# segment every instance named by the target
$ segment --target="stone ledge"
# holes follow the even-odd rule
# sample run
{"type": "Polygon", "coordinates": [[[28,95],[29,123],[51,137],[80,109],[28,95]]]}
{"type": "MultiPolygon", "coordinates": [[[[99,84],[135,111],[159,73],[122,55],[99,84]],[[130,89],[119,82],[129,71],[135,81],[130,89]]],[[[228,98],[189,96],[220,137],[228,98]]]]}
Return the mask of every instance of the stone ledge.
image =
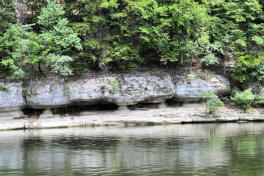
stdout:
{"type": "Polygon", "coordinates": [[[51,118],[41,119],[28,119],[10,120],[6,121],[2,120],[0,122],[0,130],[30,129],[55,128],[83,127],[108,126],[133,126],[156,125],[183,124],[186,123],[215,123],[238,122],[257,122],[264,121],[264,115],[260,114],[258,110],[251,114],[244,114],[230,108],[224,108],[220,109],[219,113],[215,118],[204,114],[205,106],[198,105],[200,106],[192,108],[188,107],[181,107],[173,108],[169,107],[149,110],[121,111],[113,113],[114,112],[93,112],[88,115],[80,116],[60,116],[56,115],[51,118]]]}

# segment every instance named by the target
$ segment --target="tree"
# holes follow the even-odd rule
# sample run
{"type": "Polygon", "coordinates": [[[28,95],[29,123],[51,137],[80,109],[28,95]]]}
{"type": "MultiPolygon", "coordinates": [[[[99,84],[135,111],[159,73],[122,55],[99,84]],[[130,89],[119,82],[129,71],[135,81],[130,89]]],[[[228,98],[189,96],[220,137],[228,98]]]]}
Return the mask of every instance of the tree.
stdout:
{"type": "Polygon", "coordinates": [[[16,23],[16,16],[14,4],[9,0],[0,0],[0,36],[5,33],[5,32],[11,25],[16,23]]]}
{"type": "Polygon", "coordinates": [[[114,15],[122,10],[122,3],[115,0],[108,1],[106,0],[99,0],[85,1],[79,0],[75,1],[69,0],[65,0],[65,7],[66,15],[69,19],[71,23],[70,24],[74,30],[80,37],[82,42],[83,50],[82,52],[76,53],[76,57],[82,61],[82,65],[86,67],[88,64],[98,68],[106,71],[111,64],[115,68],[119,68],[136,67],[133,63],[139,61],[139,54],[138,47],[133,45],[131,41],[125,40],[123,35],[120,31],[120,27],[117,20],[113,18],[114,15]]]}
{"type": "MultiPolygon", "coordinates": [[[[2,44],[0,44],[2,46],[3,44],[3,39],[2,39],[4,34],[8,28],[10,28],[11,25],[16,23],[15,10],[14,6],[12,2],[7,0],[0,0],[0,39],[2,44]]],[[[3,48],[4,47],[0,47],[0,62],[2,62],[2,61],[6,55],[6,51],[3,50],[3,48]]],[[[0,66],[0,71],[5,71],[5,69],[1,63],[0,66]]]]}
{"type": "MultiPolygon", "coordinates": [[[[69,21],[63,17],[64,13],[63,8],[59,5],[53,0],[47,0],[47,7],[43,8],[40,14],[37,18],[37,24],[41,26],[40,42],[45,48],[44,50],[45,56],[41,58],[37,61],[38,64],[44,63],[48,66],[52,68],[52,72],[56,73],[60,73],[61,75],[66,76],[73,73],[68,63],[74,60],[69,56],[73,50],[82,50],[82,47],[80,43],[80,39],[76,33],[69,27],[69,21]]],[[[31,63],[36,63],[34,58],[31,63]]]]}
{"type": "Polygon", "coordinates": [[[32,27],[34,32],[39,33],[41,28],[41,26],[37,24],[38,18],[37,18],[40,14],[42,10],[42,8],[46,7],[47,3],[47,1],[45,0],[37,0],[39,1],[33,0],[27,0],[26,2],[27,10],[31,13],[28,15],[27,16],[26,20],[27,24],[36,24],[32,27]]]}
{"type": "Polygon", "coordinates": [[[199,56],[205,52],[201,49],[201,45],[206,46],[209,41],[207,26],[208,21],[207,8],[205,4],[196,2],[192,0],[186,0],[182,1],[176,0],[166,2],[159,0],[148,0],[144,1],[136,0],[126,0],[122,1],[112,0],[108,1],[106,0],[78,1],[66,0],[65,3],[66,14],[70,19],[72,27],[81,37],[84,50],[79,57],[83,57],[90,58],[91,61],[97,61],[98,65],[117,67],[128,68],[132,68],[143,61],[148,63],[153,62],[174,62],[179,60],[183,60],[187,61],[199,56]]]}
{"type": "Polygon", "coordinates": [[[27,38],[26,37],[30,26],[26,26],[17,24],[18,25],[13,25],[8,28],[2,37],[0,37],[0,52],[2,57],[1,61],[1,65],[7,70],[7,72],[11,74],[11,78],[16,78],[20,79],[25,77],[26,75],[23,69],[24,61],[25,56],[30,52],[30,48],[28,47],[30,42],[31,41],[27,38]]]}

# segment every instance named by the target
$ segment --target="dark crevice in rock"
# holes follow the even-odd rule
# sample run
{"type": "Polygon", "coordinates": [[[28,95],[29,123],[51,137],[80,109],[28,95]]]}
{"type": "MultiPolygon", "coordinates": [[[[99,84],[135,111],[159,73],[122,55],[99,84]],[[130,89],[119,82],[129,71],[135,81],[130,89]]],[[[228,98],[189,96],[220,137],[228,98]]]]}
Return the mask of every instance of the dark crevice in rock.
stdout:
{"type": "Polygon", "coordinates": [[[170,107],[179,107],[183,106],[184,102],[183,101],[179,101],[174,98],[170,98],[172,99],[167,99],[165,102],[166,105],[170,107]]]}
{"type": "Polygon", "coordinates": [[[43,113],[44,109],[35,109],[30,107],[26,107],[22,109],[22,111],[26,117],[27,116],[29,118],[39,118],[39,116],[43,113]]]}
{"type": "Polygon", "coordinates": [[[81,112],[98,111],[113,111],[117,110],[119,106],[113,103],[96,103],[98,104],[88,105],[81,105],[83,104],[77,105],[75,104],[69,105],[65,107],[55,108],[51,109],[51,110],[53,114],[66,115],[74,115],[78,116],[81,115],[81,112]]]}
{"type": "Polygon", "coordinates": [[[145,110],[150,109],[156,109],[160,107],[161,103],[139,103],[135,105],[128,105],[128,109],[130,110],[147,109],[145,110]]]}

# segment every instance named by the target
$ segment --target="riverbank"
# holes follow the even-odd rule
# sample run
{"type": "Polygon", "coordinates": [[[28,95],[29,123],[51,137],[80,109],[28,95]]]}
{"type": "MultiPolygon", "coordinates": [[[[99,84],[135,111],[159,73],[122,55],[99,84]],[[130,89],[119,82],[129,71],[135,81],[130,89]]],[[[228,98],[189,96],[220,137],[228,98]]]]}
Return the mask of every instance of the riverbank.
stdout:
{"type": "Polygon", "coordinates": [[[183,123],[209,123],[232,122],[241,122],[264,121],[264,115],[261,109],[252,109],[247,113],[243,113],[242,110],[231,107],[226,107],[220,108],[217,114],[213,115],[209,115],[205,113],[205,103],[189,103],[181,106],[173,107],[169,107],[165,106],[157,108],[152,108],[150,109],[144,108],[133,110],[100,111],[92,111],[82,112],[81,115],[59,115],[47,116],[47,118],[33,118],[35,117],[28,118],[8,120],[0,120],[0,130],[32,129],[58,128],[81,127],[113,126],[133,126],[156,125],[185,124],[183,123]]]}

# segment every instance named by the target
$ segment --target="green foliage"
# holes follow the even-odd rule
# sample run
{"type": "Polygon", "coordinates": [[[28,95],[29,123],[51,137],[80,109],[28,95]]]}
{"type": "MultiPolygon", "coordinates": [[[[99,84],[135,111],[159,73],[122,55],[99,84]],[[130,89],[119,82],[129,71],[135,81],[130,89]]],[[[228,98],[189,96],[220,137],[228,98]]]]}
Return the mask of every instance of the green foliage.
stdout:
{"type": "Polygon", "coordinates": [[[188,61],[204,52],[200,49],[201,45],[206,46],[209,42],[209,36],[206,40],[202,40],[208,36],[207,30],[208,17],[206,5],[190,0],[165,2],[160,0],[150,0],[142,1],[138,0],[112,1],[101,0],[85,1],[80,0],[74,1],[67,0],[65,4],[66,14],[70,20],[73,28],[81,37],[84,50],[80,52],[78,57],[88,57],[87,62],[98,62],[98,67],[119,66],[122,68],[135,67],[137,63],[157,61],[169,61],[174,62],[181,59],[188,61]]]}
{"type": "Polygon", "coordinates": [[[6,85],[0,85],[0,91],[9,91],[10,89],[10,87],[6,85]]]}
{"type": "Polygon", "coordinates": [[[129,31],[134,31],[132,37],[137,37],[142,46],[141,52],[144,54],[150,51],[154,51],[157,58],[162,61],[168,61],[172,62],[180,60],[182,61],[189,61],[193,58],[195,58],[202,53],[201,45],[205,45],[209,42],[207,37],[206,28],[206,24],[208,21],[207,10],[204,5],[191,0],[178,1],[174,1],[166,3],[158,0],[150,0],[146,1],[129,1],[128,6],[130,10],[130,18],[126,18],[126,23],[130,23],[129,27],[129,31]]]}
{"type": "Polygon", "coordinates": [[[119,93],[120,92],[119,83],[114,77],[108,77],[103,80],[106,82],[111,86],[110,93],[115,94],[115,93],[119,93]]]}
{"type": "Polygon", "coordinates": [[[211,22],[210,27],[211,35],[211,39],[214,43],[218,43],[220,49],[215,53],[225,59],[233,58],[238,57],[238,64],[237,64],[239,68],[235,67],[235,78],[241,82],[247,81],[248,79],[246,75],[249,69],[251,73],[251,69],[241,67],[241,60],[244,60],[243,56],[249,55],[254,60],[252,57],[255,57],[256,53],[263,53],[264,18],[263,13],[263,0],[243,0],[239,1],[237,0],[233,1],[221,0],[215,0],[210,2],[211,22]],[[239,72],[243,72],[240,78],[239,72]]]}
{"type": "Polygon", "coordinates": [[[30,51],[29,45],[30,41],[26,36],[27,36],[27,31],[29,30],[29,26],[16,25],[12,25],[4,34],[0,39],[0,52],[2,59],[0,63],[12,76],[10,77],[20,79],[25,77],[26,75],[23,70],[24,60],[25,55],[27,55],[30,51]]]}
{"type": "Polygon", "coordinates": [[[244,82],[253,81],[259,80],[260,81],[264,79],[264,66],[263,64],[264,60],[264,56],[262,53],[256,54],[245,53],[241,53],[241,54],[238,58],[237,56],[237,61],[236,66],[234,70],[233,77],[236,81],[237,80],[242,83],[244,82]]]}
{"type": "Polygon", "coordinates": [[[37,24],[38,18],[38,17],[40,14],[42,10],[42,8],[43,8],[47,5],[47,1],[45,0],[37,0],[39,1],[33,0],[27,0],[26,3],[27,9],[30,14],[31,15],[28,15],[26,20],[27,22],[27,24],[36,24],[33,26],[34,32],[35,32],[39,33],[41,26],[37,24]]]}
{"type": "Polygon", "coordinates": [[[204,32],[207,21],[207,11],[204,5],[198,3],[191,0],[176,1],[165,3],[158,0],[148,0],[144,1],[128,1],[128,6],[126,10],[129,12],[129,16],[124,19],[130,30],[125,32],[133,31],[132,34],[135,33],[133,36],[137,37],[142,46],[146,51],[150,50],[154,50],[158,58],[163,61],[176,61],[183,58],[187,59],[196,53],[198,42],[202,34],[207,35],[204,32]]]}
{"type": "Polygon", "coordinates": [[[244,0],[242,1],[238,1],[230,2],[226,3],[227,11],[226,13],[230,16],[228,21],[232,24],[233,31],[235,31],[231,34],[233,37],[233,47],[236,52],[232,52],[237,56],[237,62],[236,66],[234,70],[233,78],[237,80],[242,83],[250,81],[263,80],[264,72],[263,62],[264,58],[263,52],[264,44],[263,40],[264,32],[264,27],[263,4],[258,0],[244,0]]]}
{"type": "Polygon", "coordinates": [[[0,51],[1,65],[11,76],[11,78],[20,79],[27,77],[26,69],[28,71],[30,67],[34,69],[36,66],[41,72],[41,65],[45,65],[49,67],[53,73],[57,73],[64,76],[71,75],[73,72],[69,64],[73,59],[69,56],[73,50],[77,51],[82,50],[80,40],[77,35],[69,26],[69,21],[65,18],[63,18],[64,10],[54,0],[47,0],[47,7],[43,8],[42,9],[37,19],[37,23],[40,28],[40,33],[36,33],[32,31],[32,25],[27,25],[13,24],[9,26],[3,36],[0,36],[0,51]]]}
{"type": "Polygon", "coordinates": [[[11,25],[16,23],[15,10],[13,2],[9,0],[0,0],[0,36],[6,32],[6,31],[11,25]]]}
{"type": "MultiPolygon", "coordinates": [[[[12,41],[11,40],[15,39],[9,39],[6,33],[6,36],[4,36],[6,32],[9,28],[10,31],[11,26],[15,24],[16,22],[15,11],[15,7],[11,0],[0,0],[0,43],[0,62],[3,62],[3,59],[7,56],[10,51],[4,51],[7,49],[12,48],[7,44],[12,41]],[[8,40],[10,41],[5,41],[8,40]]],[[[9,71],[5,69],[7,68],[0,63],[0,72],[2,72],[1,75],[6,76],[6,75],[8,72],[9,71]]],[[[10,33],[11,33],[11,31],[7,32],[10,33]]]]}
{"type": "Polygon", "coordinates": [[[255,105],[264,105],[264,95],[263,94],[261,95],[256,96],[256,98],[254,104],[255,105]]]}
{"type": "Polygon", "coordinates": [[[224,106],[224,104],[218,97],[218,96],[211,92],[204,92],[203,95],[203,99],[204,97],[207,101],[206,105],[206,109],[209,114],[215,114],[219,108],[224,106]]]}
{"type": "Polygon", "coordinates": [[[207,66],[217,64],[219,63],[219,59],[211,52],[209,53],[201,59],[201,63],[202,62],[207,66]]]}
{"type": "Polygon", "coordinates": [[[50,66],[52,68],[52,72],[56,74],[58,73],[63,76],[68,76],[73,74],[72,68],[68,64],[74,60],[72,58],[68,56],[64,56],[52,54],[51,54],[49,55],[48,55],[46,63],[47,63],[47,66],[50,66]]]}
{"type": "Polygon", "coordinates": [[[63,18],[63,14],[64,14],[63,8],[58,5],[54,0],[47,0],[47,7],[43,8],[38,19],[37,23],[42,26],[42,31],[40,35],[45,44],[47,45],[50,53],[61,54],[69,52],[73,49],[82,50],[82,47],[80,43],[80,40],[77,35],[68,25],[69,21],[65,18],[63,18]]]}
{"type": "Polygon", "coordinates": [[[134,69],[139,65],[165,64],[186,66],[190,62],[197,62],[207,66],[220,64],[224,60],[232,58],[238,60],[233,75],[235,79],[242,83],[252,80],[262,81],[264,73],[263,60],[264,56],[264,4],[262,0],[199,0],[172,0],[168,1],[160,0],[81,0],[37,0],[27,0],[28,16],[25,21],[27,25],[17,25],[15,5],[10,0],[0,0],[0,67],[1,75],[6,73],[14,78],[22,78],[33,74],[37,71],[44,74],[50,70],[54,73],[65,75],[74,74],[74,70],[80,73],[87,72],[89,68],[104,70],[121,70],[134,69]]]}
{"type": "Polygon", "coordinates": [[[42,57],[38,57],[34,58],[31,62],[33,64],[46,63],[47,66],[51,67],[53,73],[59,73],[63,76],[67,76],[72,74],[73,72],[68,63],[74,60],[68,55],[74,50],[82,50],[82,47],[80,43],[80,39],[76,33],[70,28],[68,24],[69,22],[66,18],[62,18],[64,13],[63,8],[58,5],[54,0],[47,0],[47,7],[43,8],[38,17],[37,24],[41,25],[41,33],[39,36],[39,41],[36,45],[42,48],[43,52],[42,57]]]}
{"type": "Polygon", "coordinates": [[[81,0],[74,1],[66,0],[65,6],[66,16],[70,19],[72,27],[78,34],[82,40],[83,51],[76,53],[75,57],[83,60],[84,64],[82,65],[86,65],[89,63],[101,69],[104,69],[110,66],[120,69],[129,68],[133,68],[137,65],[133,64],[136,62],[140,62],[139,49],[137,45],[133,44],[133,40],[131,40],[123,35],[120,30],[120,26],[119,21],[117,18],[122,16],[120,12],[123,7],[120,7],[121,2],[102,0],[83,1],[81,0]],[[115,15],[115,11],[117,12],[115,15]]]}
{"type": "Polygon", "coordinates": [[[256,97],[255,96],[252,92],[252,89],[247,89],[241,92],[239,92],[235,91],[235,93],[234,97],[231,97],[231,101],[232,99],[236,104],[240,106],[240,108],[244,109],[245,111],[253,104],[256,97]]]}
{"type": "Polygon", "coordinates": [[[55,25],[57,25],[58,21],[62,20],[63,12],[64,14],[62,7],[61,7],[57,4],[55,0],[47,0],[47,6],[41,10],[40,15],[36,18],[38,19],[37,22],[40,26],[41,24],[43,28],[47,30],[52,30],[55,25]]]}

